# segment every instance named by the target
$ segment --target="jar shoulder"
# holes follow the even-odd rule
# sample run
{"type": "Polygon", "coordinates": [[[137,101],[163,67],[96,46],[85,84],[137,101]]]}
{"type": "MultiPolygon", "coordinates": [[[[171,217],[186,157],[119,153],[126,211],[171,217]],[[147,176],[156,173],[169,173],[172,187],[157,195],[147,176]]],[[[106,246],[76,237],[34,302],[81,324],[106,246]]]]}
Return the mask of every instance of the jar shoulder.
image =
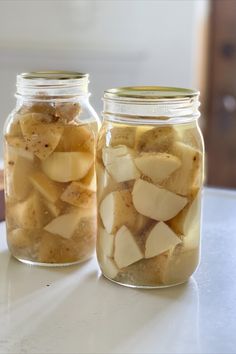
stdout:
{"type": "Polygon", "coordinates": [[[139,152],[152,151],[168,152],[168,148],[173,142],[177,143],[178,142],[185,144],[203,153],[204,151],[204,142],[201,130],[197,121],[186,124],[169,124],[161,123],[153,125],[149,124],[125,124],[112,121],[103,120],[99,134],[99,139],[103,145],[109,146],[122,145],[126,145],[130,148],[133,148],[139,152]],[[163,143],[163,147],[158,145],[163,143]]]}
{"type": "Polygon", "coordinates": [[[97,132],[100,126],[100,121],[98,116],[96,112],[88,100],[81,99],[74,101],[38,101],[25,101],[18,103],[14,109],[10,113],[5,122],[4,129],[4,134],[8,134],[11,130],[13,126],[18,125],[22,125],[26,121],[29,123],[36,122],[40,122],[43,124],[48,124],[55,123],[59,125],[81,125],[90,124],[97,127],[97,132]]]}

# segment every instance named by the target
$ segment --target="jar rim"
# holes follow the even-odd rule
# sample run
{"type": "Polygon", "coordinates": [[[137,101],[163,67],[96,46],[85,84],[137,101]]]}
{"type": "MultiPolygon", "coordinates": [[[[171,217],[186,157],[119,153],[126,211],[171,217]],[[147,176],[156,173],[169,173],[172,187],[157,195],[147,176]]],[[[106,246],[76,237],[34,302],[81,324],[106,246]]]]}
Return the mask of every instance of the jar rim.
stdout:
{"type": "Polygon", "coordinates": [[[73,99],[79,96],[84,96],[88,97],[89,74],[73,71],[36,71],[32,72],[25,72],[17,75],[16,87],[17,87],[16,97],[27,97],[28,99],[36,101],[44,99],[44,100],[59,99],[68,99],[69,96],[73,99]]]}
{"type": "Polygon", "coordinates": [[[127,99],[136,101],[137,100],[145,100],[143,101],[149,100],[153,101],[174,100],[181,100],[188,99],[199,96],[199,91],[195,89],[181,88],[176,87],[160,86],[130,86],[126,87],[120,87],[116,88],[108,89],[104,91],[104,99],[121,100],[127,100],[127,99]]]}

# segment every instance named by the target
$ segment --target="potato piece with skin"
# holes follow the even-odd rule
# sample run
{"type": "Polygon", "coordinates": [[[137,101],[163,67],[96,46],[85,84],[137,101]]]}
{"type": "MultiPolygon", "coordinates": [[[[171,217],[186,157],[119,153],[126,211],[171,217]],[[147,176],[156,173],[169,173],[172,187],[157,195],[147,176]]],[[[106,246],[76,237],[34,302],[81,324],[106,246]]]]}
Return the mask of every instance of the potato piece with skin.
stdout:
{"type": "Polygon", "coordinates": [[[55,114],[55,105],[49,102],[35,102],[32,104],[28,104],[28,103],[23,105],[18,112],[19,117],[22,115],[34,113],[39,113],[45,115],[46,115],[48,120],[56,120],[53,118],[55,114]]]}
{"type": "Polygon", "coordinates": [[[181,161],[181,167],[170,176],[163,184],[164,187],[173,192],[185,196],[187,196],[192,193],[192,189],[197,187],[201,187],[202,181],[202,173],[201,169],[202,161],[202,156],[201,152],[189,146],[179,142],[175,142],[173,145],[173,154],[178,157],[181,161]]]}
{"type": "Polygon", "coordinates": [[[94,251],[96,238],[96,210],[90,210],[74,208],[73,212],[78,214],[78,222],[76,227],[74,233],[71,238],[64,238],[58,235],[48,232],[44,230],[41,231],[41,239],[39,247],[38,258],[38,262],[55,263],[62,263],[81,262],[91,257],[94,251]]]}
{"type": "Polygon", "coordinates": [[[78,261],[78,255],[77,250],[73,241],[69,240],[65,240],[61,237],[42,230],[37,257],[37,261],[39,262],[51,264],[56,263],[72,263],[78,261]]]}
{"type": "Polygon", "coordinates": [[[55,150],[56,151],[62,152],[66,152],[81,151],[81,149],[84,143],[90,139],[93,138],[93,133],[90,127],[87,125],[75,126],[77,125],[68,125],[64,127],[64,130],[58,145],[57,146],[55,150]]]}
{"type": "Polygon", "coordinates": [[[83,183],[84,186],[91,191],[96,192],[96,176],[95,167],[93,164],[92,166],[84,178],[81,179],[80,182],[83,183]]]}
{"type": "Polygon", "coordinates": [[[152,219],[159,221],[165,221],[171,219],[181,211],[187,203],[187,198],[182,197],[175,194],[165,189],[140,179],[135,182],[134,187],[132,192],[133,202],[134,206],[138,212],[152,219]]]}
{"type": "Polygon", "coordinates": [[[97,249],[99,254],[108,257],[113,257],[114,253],[114,246],[115,236],[112,234],[107,233],[107,232],[103,227],[99,227],[98,231],[97,244],[97,249]]]}
{"type": "Polygon", "coordinates": [[[151,129],[143,129],[143,134],[137,134],[136,139],[136,143],[135,143],[137,151],[148,152],[169,152],[171,151],[171,147],[176,138],[176,133],[175,129],[171,126],[169,125],[165,125],[167,126],[162,126],[151,129]]]}
{"type": "Polygon", "coordinates": [[[81,260],[85,260],[92,256],[94,252],[96,243],[97,225],[96,208],[93,208],[89,209],[83,209],[79,210],[79,221],[78,226],[75,233],[72,238],[72,240],[74,240],[78,254],[79,259],[81,260]]]}
{"type": "Polygon", "coordinates": [[[99,211],[103,224],[105,228],[108,233],[115,233],[122,225],[126,225],[126,226],[131,228],[135,226],[137,215],[137,213],[133,205],[132,200],[131,194],[129,190],[122,190],[120,191],[116,191],[109,194],[104,198],[100,205],[99,211]]]}
{"type": "Polygon", "coordinates": [[[79,116],[81,109],[80,104],[77,102],[67,102],[65,103],[56,103],[55,106],[55,111],[54,115],[64,122],[69,122],[73,120],[77,117],[79,116]]]}
{"type": "Polygon", "coordinates": [[[203,141],[201,137],[201,134],[198,127],[197,129],[195,125],[193,128],[192,124],[189,125],[184,125],[175,126],[175,129],[177,133],[178,137],[178,139],[177,140],[195,149],[200,151],[204,150],[203,143],[203,141]]]}
{"type": "Polygon", "coordinates": [[[150,178],[155,183],[159,183],[167,178],[176,170],[182,165],[180,159],[172,155],[165,153],[144,153],[137,158],[136,157],[134,161],[137,167],[141,172],[144,175],[150,178]]]}
{"type": "Polygon", "coordinates": [[[200,190],[194,200],[190,201],[181,212],[177,214],[174,218],[168,221],[168,225],[177,233],[186,235],[190,229],[195,223],[199,223],[201,210],[201,192],[200,190]]]}
{"type": "Polygon", "coordinates": [[[89,190],[86,186],[79,182],[74,181],[65,189],[60,198],[63,201],[78,207],[85,208],[89,208],[96,204],[96,195],[94,191],[89,190]]]}
{"type": "Polygon", "coordinates": [[[42,114],[38,113],[34,113],[30,114],[26,114],[21,116],[20,122],[21,128],[24,138],[25,142],[27,143],[28,149],[36,155],[39,159],[44,160],[54,151],[60,140],[63,132],[63,126],[56,123],[51,123],[45,122],[46,116],[42,114]]]}
{"type": "Polygon", "coordinates": [[[131,148],[134,147],[135,141],[135,139],[136,127],[130,126],[132,127],[124,126],[118,126],[114,125],[112,129],[110,131],[111,136],[110,141],[110,145],[113,146],[121,145],[125,145],[131,148]]]}
{"type": "Polygon", "coordinates": [[[196,269],[198,264],[199,258],[199,250],[198,248],[190,250],[184,251],[183,252],[183,248],[177,248],[173,252],[169,254],[168,261],[163,269],[162,276],[162,280],[163,284],[176,284],[185,282],[193,273],[196,269]]]}
{"type": "Polygon", "coordinates": [[[22,132],[21,129],[20,124],[17,113],[14,118],[14,120],[8,129],[9,129],[7,133],[7,135],[13,138],[14,137],[19,137],[23,138],[22,132]]]}
{"type": "Polygon", "coordinates": [[[45,174],[50,178],[55,181],[60,182],[68,182],[81,179],[85,177],[92,165],[94,161],[93,155],[89,153],[83,152],[53,152],[46,160],[42,161],[42,169],[45,174]]]}
{"type": "Polygon", "coordinates": [[[35,171],[29,175],[29,179],[32,184],[37,191],[45,198],[49,201],[49,202],[54,203],[58,200],[62,192],[62,189],[60,185],[50,180],[46,175],[39,171],[35,171]]]}
{"type": "Polygon", "coordinates": [[[73,212],[68,214],[65,214],[61,215],[54,219],[48,224],[44,227],[44,230],[51,233],[52,234],[58,235],[64,238],[69,239],[72,237],[75,231],[80,219],[79,220],[79,215],[78,210],[77,212],[73,212]]]}
{"type": "Polygon", "coordinates": [[[20,228],[18,228],[8,232],[8,240],[10,244],[10,246],[17,249],[22,248],[26,248],[30,246],[31,242],[29,238],[29,234],[27,230],[20,228]]]}
{"type": "Polygon", "coordinates": [[[117,275],[115,280],[124,284],[135,285],[139,284],[141,286],[154,286],[163,285],[163,272],[165,271],[168,260],[168,251],[157,256],[150,258],[146,259],[144,258],[135,263],[132,264],[125,268],[121,269],[117,275]]]}
{"type": "Polygon", "coordinates": [[[46,208],[50,213],[53,217],[55,217],[59,216],[59,215],[61,211],[59,206],[58,204],[60,203],[51,203],[51,202],[47,200],[43,200],[43,202],[46,208]]]}
{"type": "Polygon", "coordinates": [[[88,152],[94,155],[95,157],[96,148],[96,144],[97,138],[96,140],[95,132],[93,132],[90,137],[90,138],[85,141],[83,145],[82,145],[80,150],[83,152],[88,152]]]}
{"type": "Polygon", "coordinates": [[[7,149],[11,155],[18,155],[32,161],[34,158],[34,154],[30,151],[27,145],[27,144],[22,137],[17,137],[8,135],[4,135],[8,145],[7,148],[7,149]]]}
{"type": "Polygon", "coordinates": [[[43,206],[40,198],[37,193],[32,193],[25,201],[17,203],[18,204],[13,205],[8,209],[7,216],[9,226],[12,224],[20,228],[27,229],[39,229],[43,226],[46,221],[47,223],[47,218],[44,212],[43,206]]]}
{"type": "Polygon", "coordinates": [[[97,196],[98,204],[101,202],[102,198],[108,194],[113,191],[116,191],[121,189],[121,187],[108,173],[101,163],[97,162],[96,164],[97,184],[97,196]]]}
{"type": "Polygon", "coordinates": [[[176,233],[184,235],[183,236],[184,249],[193,249],[199,247],[200,239],[200,234],[201,212],[201,191],[199,191],[195,199],[190,202],[177,216],[167,222],[169,225],[176,233]]]}
{"type": "Polygon", "coordinates": [[[113,259],[109,257],[105,257],[104,255],[100,261],[100,266],[102,270],[104,276],[110,279],[112,279],[116,278],[117,274],[119,273],[119,269],[116,264],[114,260],[115,259],[113,259]]]}
{"type": "Polygon", "coordinates": [[[123,268],[129,266],[129,265],[138,261],[143,258],[143,254],[140,249],[136,242],[134,237],[130,231],[126,226],[122,226],[117,232],[115,238],[115,243],[114,258],[116,265],[117,263],[118,268],[123,268]]]}
{"type": "Polygon", "coordinates": [[[159,222],[154,226],[148,234],[147,236],[145,248],[145,258],[149,258],[154,257],[164,252],[165,252],[174,247],[178,244],[182,242],[181,241],[168,225],[167,225],[163,222],[159,222]]]}
{"type": "Polygon", "coordinates": [[[6,160],[7,164],[5,167],[7,181],[6,186],[6,193],[8,196],[20,201],[26,198],[29,194],[32,188],[32,187],[28,179],[28,175],[34,170],[34,166],[31,160],[22,157],[15,154],[11,155],[8,150],[8,154],[6,160]]]}

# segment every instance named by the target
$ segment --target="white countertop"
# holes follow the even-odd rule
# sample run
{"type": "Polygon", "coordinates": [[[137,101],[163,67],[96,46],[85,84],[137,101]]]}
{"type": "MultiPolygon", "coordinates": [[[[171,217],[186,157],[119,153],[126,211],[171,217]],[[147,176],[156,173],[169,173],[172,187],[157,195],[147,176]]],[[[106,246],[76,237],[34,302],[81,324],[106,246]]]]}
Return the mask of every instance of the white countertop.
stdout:
{"type": "Polygon", "coordinates": [[[198,270],[188,283],[176,287],[157,290],[142,290],[125,288],[110,282],[101,276],[95,258],[83,265],[63,268],[43,268],[24,265],[10,257],[6,247],[4,223],[0,224],[1,237],[0,242],[0,354],[13,353],[172,353],[236,353],[236,192],[212,189],[206,189],[205,193],[203,229],[202,261],[198,270]]]}

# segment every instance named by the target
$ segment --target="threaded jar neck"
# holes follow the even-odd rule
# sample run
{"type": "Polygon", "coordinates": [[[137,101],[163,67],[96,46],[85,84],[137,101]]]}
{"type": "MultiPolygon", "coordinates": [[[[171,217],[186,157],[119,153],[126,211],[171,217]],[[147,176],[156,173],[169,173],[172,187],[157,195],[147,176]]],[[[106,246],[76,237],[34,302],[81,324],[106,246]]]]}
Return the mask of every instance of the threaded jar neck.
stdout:
{"type": "Polygon", "coordinates": [[[154,123],[163,121],[165,124],[184,123],[193,121],[199,118],[200,114],[198,109],[200,104],[199,101],[199,93],[197,90],[193,90],[181,88],[152,86],[138,86],[134,87],[125,87],[106,90],[104,96],[104,106],[103,115],[105,119],[113,121],[128,122],[132,124],[146,124],[147,122],[154,123]]]}
{"type": "Polygon", "coordinates": [[[59,101],[67,100],[65,101],[72,100],[78,96],[88,96],[89,92],[88,91],[89,75],[82,73],[66,71],[43,71],[39,72],[35,72],[23,73],[17,75],[17,81],[16,85],[17,87],[16,98],[23,98],[35,101],[42,101],[61,100],[59,101]]]}

